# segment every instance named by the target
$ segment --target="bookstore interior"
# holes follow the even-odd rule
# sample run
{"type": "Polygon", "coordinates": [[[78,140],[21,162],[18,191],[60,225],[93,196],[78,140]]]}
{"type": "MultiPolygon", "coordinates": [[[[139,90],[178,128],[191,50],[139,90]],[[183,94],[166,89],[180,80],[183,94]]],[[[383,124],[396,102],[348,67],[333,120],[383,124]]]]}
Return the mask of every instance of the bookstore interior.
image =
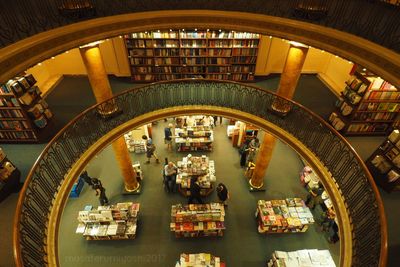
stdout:
{"type": "MultiPolygon", "coordinates": [[[[228,168],[224,153],[219,150],[222,142],[236,152],[238,165],[243,159],[243,168],[238,168],[245,186],[252,175],[259,147],[252,142],[263,138],[263,130],[244,122],[215,116],[197,114],[171,118],[143,125],[124,134],[126,145],[134,161],[133,168],[138,181],[143,184],[143,192],[156,190],[146,186],[152,180],[159,180],[158,186],[163,189],[152,194],[165,194],[165,205],[169,205],[168,212],[169,222],[160,221],[158,231],[169,231],[162,224],[169,224],[169,230],[176,239],[215,240],[226,238],[229,234],[229,226],[235,223],[230,215],[236,208],[229,203],[229,188],[224,185],[228,168]],[[171,161],[174,171],[168,175],[165,170],[171,161]],[[160,163],[155,165],[149,160],[155,156],[160,163]],[[181,202],[170,203],[170,195],[181,202]]],[[[132,33],[106,40],[100,46],[108,73],[130,77],[133,82],[151,82],[187,78],[198,78],[250,82],[267,73],[281,72],[285,58],[284,53],[278,51],[287,51],[289,44],[287,40],[253,33],[210,29],[171,29],[167,31],[155,31],[132,33]]],[[[342,134],[363,136],[372,135],[389,136],[366,162],[377,184],[388,192],[400,190],[400,133],[397,129],[400,123],[400,94],[394,86],[360,66],[319,49],[311,48],[304,66],[304,73],[318,73],[318,77],[339,97],[328,119],[332,126],[342,134]]],[[[53,114],[45,100],[46,96],[64,75],[79,75],[85,73],[77,48],[42,62],[0,86],[0,141],[4,143],[42,143],[47,130],[52,127],[53,114]]],[[[255,227],[246,230],[267,238],[271,236],[306,235],[318,228],[329,244],[336,244],[340,239],[338,232],[338,223],[332,203],[319,178],[307,163],[303,161],[302,168],[298,170],[298,185],[303,188],[301,196],[290,195],[256,198],[252,202],[252,216],[248,218],[255,227]]],[[[70,199],[74,214],[74,231],[88,243],[85,247],[95,243],[126,239],[137,243],[143,236],[139,231],[146,226],[140,222],[149,208],[140,195],[133,200],[112,196],[115,192],[105,190],[107,177],[89,178],[101,172],[88,165],[89,172],[82,173],[71,190],[70,199]],[[100,206],[93,202],[93,195],[87,187],[91,187],[99,198],[100,206]]],[[[300,247],[284,251],[278,247],[265,257],[264,266],[336,266],[327,244],[322,248],[300,247]]],[[[181,251],[168,266],[225,266],[229,259],[208,250],[203,244],[200,251],[181,251]]],[[[0,196],[5,198],[20,186],[20,173],[0,149],[0,196]]]]}

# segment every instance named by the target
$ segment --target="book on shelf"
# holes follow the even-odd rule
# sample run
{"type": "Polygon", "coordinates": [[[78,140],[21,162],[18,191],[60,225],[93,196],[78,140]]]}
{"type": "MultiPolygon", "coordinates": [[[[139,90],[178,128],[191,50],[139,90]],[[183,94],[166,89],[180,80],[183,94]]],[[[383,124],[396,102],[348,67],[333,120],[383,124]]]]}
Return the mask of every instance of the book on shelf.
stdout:
{"type": "Polygon", "coordinates": [[[167,79],[167,80],[181,78],[199,78],[237,80],[254,80],[254,76],[255,66],[246,66],[246,64],[255,65],[257,57],[259,41],[260,36],[257,34],[218,30],[174,30],[172,31],[160,31],[140,33],[134,33],[125,35],[126,45],[131,66],[132,72],[132,79],[140,81],[147,81],[167,79]],[[199,70],[194,69],[190,70],[184,69],[155,69],[148,68],[136,69],[140,65],[157,66],[166,65],[203,65],[207,68],[199,70]],[[232,75],[229,66],[236,63],[245,65],[243,66],[235,66],[232,75]],[[213,68],[215,65],[222,68],[213,68]],[[152,75],[153,72],[161,74],[152,75]],[[234,47],[234,54],[232,47],[234,47]],[[164,60],[160,58],[167,58],[164,60]]]}

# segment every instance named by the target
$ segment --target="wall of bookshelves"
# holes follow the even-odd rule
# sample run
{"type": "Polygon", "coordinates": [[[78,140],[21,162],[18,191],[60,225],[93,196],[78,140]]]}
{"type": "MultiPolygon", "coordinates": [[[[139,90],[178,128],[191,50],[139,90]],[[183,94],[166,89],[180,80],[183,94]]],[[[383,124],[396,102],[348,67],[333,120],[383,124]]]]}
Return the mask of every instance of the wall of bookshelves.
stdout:
{"type": "Polygon", "coordinates": [[[196,78],[219,79],[239,81],[250,81],[254,80],[254,74],[257,60],[258,48],[260,38],[259,34],[229,31],[215,30],[170,30],[168,31],[160,31],[133,33],[125,35],[126,46],[128,54],[128,58],[131,66],[132,78],[136,82],[140,81],[145,82],[186,78],[196,78]]]}
{"type": "Polygon", "coordinates": [[[400,109],[400,92],[393,85],[362,68],[355,65],[351,72],[351,77],[346,83],[345,89],[341,93],[341,100],[337,102],[336,109],[330,116],[329,120],[334,127],[345,135],[385,135],[400,123],[398,114],[400,109]]]}
{"type": "Polygon", "coordinates": [[[52,118],[52,114],[48,107],[47,103],[41,98],[41,91],[36,85],[36,79],[30,74],[25,74],[8,81],[7,83],[0,86],[0,142],[6,143],[15,142],[37,142],[41,140],[42,135],[42,129],[46,128],[50,119],[52,118]]]}
{"type": "Polygon", "coordinates": [[[370,157],[366,160],[366,164],[374,179],[376,184],[388,192],[395,191],[400,191],[400,131],[396,128],[388,137],[370,157]]]}

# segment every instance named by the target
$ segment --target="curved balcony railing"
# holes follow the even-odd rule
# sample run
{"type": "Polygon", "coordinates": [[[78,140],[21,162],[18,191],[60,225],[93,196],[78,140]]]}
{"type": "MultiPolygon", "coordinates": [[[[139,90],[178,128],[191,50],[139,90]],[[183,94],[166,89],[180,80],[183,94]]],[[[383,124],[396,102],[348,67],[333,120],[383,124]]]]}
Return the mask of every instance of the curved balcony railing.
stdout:
{"type": "Polygon", "coordinates": [[[87,110],[72,121],[48,144],[33,167],[21,192],[17,212],[14,244],[17,257],[18,266],[43,266],[47,264],[46,244],[49,215],[55,198],[66,175],[86,150],[103,136],[116,127],[140,115],[165,108],[188,105],[205,105],[229,108],[249,113],[271,122],[293,135],[316,155],[332,175],[344,199],[352,225],[353,251],[352,266],[384,266],[386,259],[386,226],[382,203],[375,185],[364,164],[348,143],[324,121],[305,108],[291,101],[281,98],[270,92],[254,87],[233,82],[202,80],[178,80],[151,84],[119,94],[110,100],[87,110]],[[269,111],[272,103],[278,100],[283,102],[292,109],[284,118],[269,111]],[[98,114],[105,114],[116,107],[119,111],[112,117],[106,119],[98,114]]]}
{"type": "Polygon", "coordinates": [[[2,21],[0,25],[0,48],[22,39],[54,28],[93,18],[147,11],[166,10],[201,9],[248,12],[305,21],[347,32],[364,38],[393,50],[400,52],[400,9],[398,0],[337,0],[333,1],[325,0],[221,0],[216,1],[198,0],[175,1],[171,0],[112,0],[37,0],[33,1],[25,0],[17,0],[13,1],[0,1],[0,9],[2,21]]]}

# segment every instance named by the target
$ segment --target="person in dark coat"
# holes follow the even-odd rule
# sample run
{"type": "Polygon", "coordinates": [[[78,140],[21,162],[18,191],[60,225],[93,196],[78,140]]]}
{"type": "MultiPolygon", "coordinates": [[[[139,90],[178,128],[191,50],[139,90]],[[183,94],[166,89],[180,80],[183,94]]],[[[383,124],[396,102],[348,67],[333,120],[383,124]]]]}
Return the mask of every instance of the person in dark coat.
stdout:
{"type": "Polygon", "coordinates": [[[80,176],[83,180],[86,183],[90,186],[93,186],[92,178],[88,175],[87,171],[84,171],[80,176]]]}
{"type": "Polygon", "coordinates": [[[190,195],[188,200],[188,204],[194,204],[194,201],[192,200],[196,200],[199,204],[203,204],[203,202],[201,198],[201,189],[200,185],[198,181],[198,177],[195,177],[191,179],[190,184],[190,195]]]}
{"type": "Polygon", "coordinates": [[[227,206],[227,202],[229,198],[229,193],[227,188],[223,183],[219,183],[216,189],[218,198],[220,203],[225,204],[223,205],[227,206]]]}
{"type": "Polygon", "coordinates": [[[172,151],[172,130],[173,126],[174,125],[170,124],[164,129],[164,141],[166,145],[167,143],[167,149],[168,151],[172,151]]]}
{"type": "Polygon", "coordinates": [[[240,156],[240,165],[241,167],[245,167],[246,165],[247,158],[249,151],[249,140],[247,140],[247,141],[243,143],[239,150],[240,156]]]}

